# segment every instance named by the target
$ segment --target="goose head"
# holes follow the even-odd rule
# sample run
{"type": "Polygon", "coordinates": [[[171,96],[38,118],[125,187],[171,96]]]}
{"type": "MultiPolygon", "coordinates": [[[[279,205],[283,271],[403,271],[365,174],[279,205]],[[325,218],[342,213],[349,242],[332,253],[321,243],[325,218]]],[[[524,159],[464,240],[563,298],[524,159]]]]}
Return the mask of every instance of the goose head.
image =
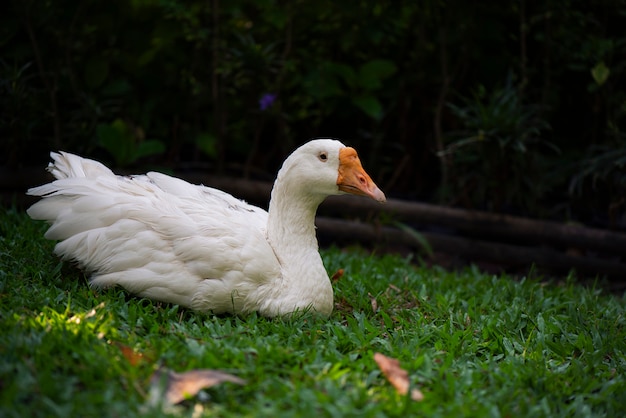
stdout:
{"type": "Polygon", "coordinates": [[[290,191],[299,190],[304,194],[314,197],[320,202],[328,196],[348,193],[368,197],[382,203],[386,201],[385,195],[377,186],[363,168],[356,151],[337,140],[327,139],[316,139],[306,143],[294,151],[285,161],[278,175],[277,181],[285,184],[290,191]]]}

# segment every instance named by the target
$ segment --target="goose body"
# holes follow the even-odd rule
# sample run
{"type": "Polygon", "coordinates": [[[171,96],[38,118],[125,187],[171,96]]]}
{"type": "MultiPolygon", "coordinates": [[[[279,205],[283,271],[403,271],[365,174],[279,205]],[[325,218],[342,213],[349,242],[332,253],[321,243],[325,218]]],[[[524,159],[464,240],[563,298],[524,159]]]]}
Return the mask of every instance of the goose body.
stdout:
{"type": "Polygon", "coordinates": [[[28,194],[43,197],[27,210],[32,219],[48,221],[51,225],[44,237],[58,241],[54,252],[64,259],[73,261],[90,275],[90,284],[96,287],[121,286],[133,294],[198,310],[236,314],[256,311],[265,316],[285,315],[300,310],[311,310],[328,316],[333,310],[333,290],[318,250],[314,221],[317,206],[328,196],[345,193],[364,195],[384,203],[385,197],[363,169],[355,150],[335,140],[319,139],[308,142],[294,151],[285,161],[277,176],[272,192],[268,212],[251,205],[217,189],[190,184],[182,180],[156,172],[135,176],[119,176],[98,162],[63,152],[50,154],[53,160],[47,168],[57,180],[28,190],[28,194]]]}

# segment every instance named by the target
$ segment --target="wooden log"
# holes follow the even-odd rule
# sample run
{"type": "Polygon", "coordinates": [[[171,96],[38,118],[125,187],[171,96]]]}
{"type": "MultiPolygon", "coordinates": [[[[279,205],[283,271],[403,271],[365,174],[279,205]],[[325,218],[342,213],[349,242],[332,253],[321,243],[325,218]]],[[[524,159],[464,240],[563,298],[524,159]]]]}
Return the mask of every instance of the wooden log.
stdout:
{"type": "MultiPolygon", "coordinates": [[[[593,277],[600,276],[622,279],[626,276],[626,265],[613,260],[574,256],[562,253],[549,248],[533,248],[475,240],[438,234],[422,233],[423,237],[428,241],[433,251],[459,255],[470,260],[481,260],[509,266],[513,265],[526,266],[534,264],[559,273],[567,273],[573,269],[580,274],[593,277]]],[[[316,224],[320,235],[327,234],[335,238],[350,242],[373,243],[383,243],[404,245],[414,248],[422,248],[421,243],[411,234],[395,228],[379,226],[352,221],[345,221],[322,217],[317,217],[316,224]]]]}
{"type": "Polygon", "coordinates": [[[626,234],[612,231],[570,224],[536,220],[506,215],[452,208],[429,204],[391,199],[384,205],[358,198],[338,198],[334,196],[325,203],[326,207],[339,210],[343,213],[374,213],[383,211],[389,213],[392,219],[420,225],[436,225],[451,228],[462,233],[467,233],[478,237],[520,241],[530,244],[552,245],[564,248],[575,248],[593,250],[614,254],[626,255],[626,234]]]}

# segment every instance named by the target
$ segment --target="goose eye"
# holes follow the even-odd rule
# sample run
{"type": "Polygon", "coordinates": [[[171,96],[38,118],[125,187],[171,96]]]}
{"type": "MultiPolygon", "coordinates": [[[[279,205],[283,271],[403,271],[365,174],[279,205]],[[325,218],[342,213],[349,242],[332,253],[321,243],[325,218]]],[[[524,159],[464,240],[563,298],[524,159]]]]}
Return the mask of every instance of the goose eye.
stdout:
{"type": "Polygon", "coordinates": [[[318,156],[319,160],[323,162],[326,162],[328,158],[328,156],[326,152],[320,152],[320,154],[318,156]]]}

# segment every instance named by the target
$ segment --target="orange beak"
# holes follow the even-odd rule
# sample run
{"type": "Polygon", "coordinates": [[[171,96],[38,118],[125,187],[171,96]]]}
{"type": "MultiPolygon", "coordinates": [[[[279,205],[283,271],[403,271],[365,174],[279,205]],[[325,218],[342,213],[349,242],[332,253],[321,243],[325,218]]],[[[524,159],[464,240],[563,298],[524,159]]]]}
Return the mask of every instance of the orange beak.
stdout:
{"type": "Polygon", "coordinates": [[[381,203],[386,202],[386,198],[384,194],[376,185],[364,170],[359,159],[356,151],[350,147],[343,147],[339,153],[339,165],[337,183],[339,190],[347,193],[369,197],[381,203]]]}

